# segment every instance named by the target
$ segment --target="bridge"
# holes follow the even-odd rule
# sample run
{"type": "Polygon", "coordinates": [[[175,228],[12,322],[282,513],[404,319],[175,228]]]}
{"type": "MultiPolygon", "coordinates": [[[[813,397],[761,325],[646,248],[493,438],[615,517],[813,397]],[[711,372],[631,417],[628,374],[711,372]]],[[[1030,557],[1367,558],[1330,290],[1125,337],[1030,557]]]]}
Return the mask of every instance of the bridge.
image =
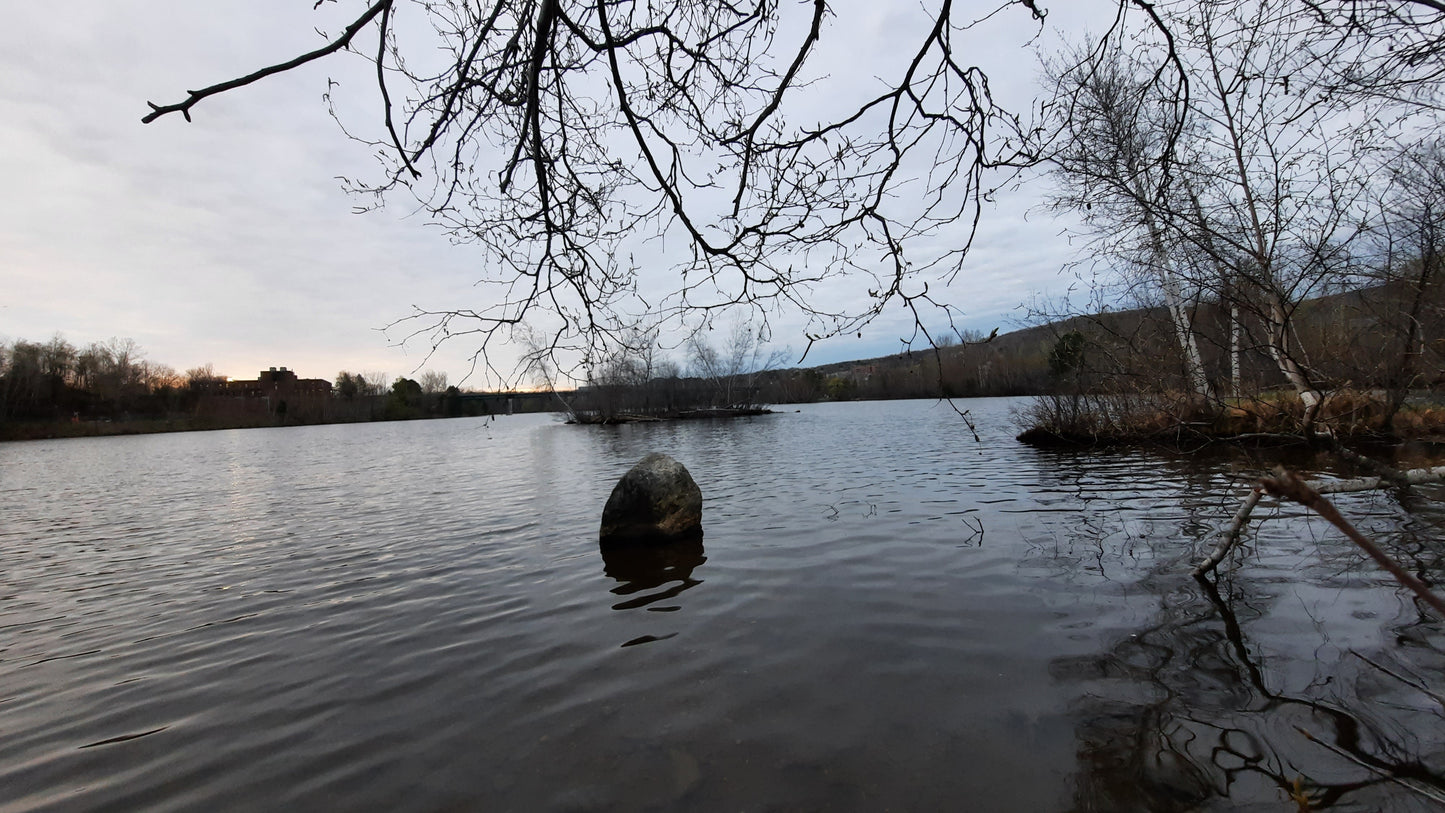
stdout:
{"type": "MultiPolygon", "coordinates": [[[[559,411],[561,404],[556,395],[550,392],[500,392],[496,393],[461,393],[455,397],[459,413],[471,415],[500,415],[559,411]]],[[[571,393],[563,393],[564,398],[571,393]]]]}

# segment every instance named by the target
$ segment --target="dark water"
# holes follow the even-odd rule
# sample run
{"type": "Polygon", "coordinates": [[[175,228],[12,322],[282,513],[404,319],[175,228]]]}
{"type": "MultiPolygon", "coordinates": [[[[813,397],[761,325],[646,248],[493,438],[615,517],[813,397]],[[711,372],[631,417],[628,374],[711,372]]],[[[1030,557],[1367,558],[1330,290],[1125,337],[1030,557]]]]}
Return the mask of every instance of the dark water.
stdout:
{"type": "MultiPolygon", "coordinates": [[[[1006,401],[970,402],[983,440],[977,444],[949,408],[929,402],[818,405],[760,419],[604,428],[563,427],[547,416],[204,433],[0,445],[0,809],[699,810],[1295,810],[1288,788],[1299,778],[1319,809],[1436,809],[1382,774],[1393,770],[1440,791],[1445,770],[1445,708],[1424,689],[1445,693],[1445,624],[1427,615],[1329,528],[1290,509],[1262,506],[1248,552],[1213,593],[1186,574],[1234,510],[1257,461],[1035,451],[1013,442],[1006,401]],[[669,452],[690,467],[705,493],[705,544],[649,559],[601,557],[595,540],[600,509],[616,477],[647,451],[669,452]]],[[[1440,490],[1404,500],[1381,494],[1341,497],[1340,506],[1403,562],[1435,581],[1443,574],[1440,490]]]]}

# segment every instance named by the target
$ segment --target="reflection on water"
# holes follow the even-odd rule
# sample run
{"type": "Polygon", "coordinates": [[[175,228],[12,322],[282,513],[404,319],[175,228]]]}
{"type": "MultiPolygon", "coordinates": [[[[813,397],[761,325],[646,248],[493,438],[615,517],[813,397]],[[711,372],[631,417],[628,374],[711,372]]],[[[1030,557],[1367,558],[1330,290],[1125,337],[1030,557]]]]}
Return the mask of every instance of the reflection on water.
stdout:
{"type": "Polygon", "coordinates": [[[1157,619],[1098,655],[1056,660],[1052,670],[1061,681],[1090,687],[1086,698],[1078,704],[1079,770],[1075,810],[1193,810],[1234,799],[1305,796],[1313,810],[1341,807],[1365,810],[1435,809],[1434,801],[1445,801],[1445,777],[1439,757],[1445,720],[1439,707],[1421,709],[1419,686],[1402,683],[1382,694],[1380,665],[1352,650],[1347,657],[1326,656],[1310,682],[1291,687],[1268,662],[1288,653],[1259,654],[1234,608],[1251,606],[1245,597],[1222,595],[1216,585],[1195,583],[1197,594],[1179,584],[1174,607],[1162,608],[1157,619]],[[1401,690],[1417,694],[1413,702],[1399,705],[1401,690]]]}
{"type": "Polygon", "coordinates": [[[600,548],[605,574],[619,582],[610,592],[620,596],[633,596],[627,600],[613,605],[613,610],[625,610],[645,607],[652,612],[672,612],[680,609],[679,605],[651,606],[659,602],[674,599],[685,591],[702,584],[701,580],[693,577],[693,571],[706,562],[701,535],[694,539],[676,540],[666,544],[607,545],[600,548]]]}
{"type": "MultiPolygon", "coordinates": [[[[979,443],[945,404],[822,404],[750,420],[601,427],[563,427],[542,416],[0,444],[0,813],[31,809],[942,810],[1291,810],[1302,793],[1316,810],[1433,810],[1425,793],[1445,791],[1445,622],[1431,616],[1330,529],[1298,509],[1262,503],[1241,552],[1216,586],[1186,576],[1267,460],[1262,455],[1042,452],[1014,443],[1005,401],[971,402],[979,443]],[[703,489],[707,543],[599,552],[595,536],[600,509],[618,476],[651,450],[682,460],[703,489]]],[[[1340,497],[1340,509],[1424,580],[1445,576],[1445,487],[1340,497]]]]}
{"type": "MultiPolygon", "coordinates": [[[[1078,767],[1072,810],[1169,810],[1236,809],[1247,799],[1273,799],[1314,809],[1433,810],[1445,802],[1445,698],[1439,676],[1445,673],[1445,637],[1440,620],[1304,511],[1275,505],[1250,530],[1253,550],[1216,581],[1196,581],[1185,576],[1237,502],[1202,502],[1190,495],[1238,494],[1244,489],[1207,482],[1213,474],[1163,457],[1151,462],[1156,472],[1182,468],[1175,476],[1146,476],[1140,486],[1123,489],[1077,473],[1078,458],[1059,457],[1051,490],[1073,489],[1075,502],[1096,502],[1107,509],[1049,524],[1052,533],[1033,544],[1027,564],[1057,574],[1092,574],[1102,591],[1117,595],[1116,607],[1136,605],[1128,631],[1099,652],[1056,658],[1049,667],[1056,680],[1074,688],[1078,767]],[[1157,489],[1147,514],[1128,507],[1157,489]],[[1169,493],[1179,481],[1191,484],[1185,493],[1169,493]]],[[[1442,573],[1439,494],[1341,496],[1344,507],[1398,559],[1438,582],[1442,573]]]]}

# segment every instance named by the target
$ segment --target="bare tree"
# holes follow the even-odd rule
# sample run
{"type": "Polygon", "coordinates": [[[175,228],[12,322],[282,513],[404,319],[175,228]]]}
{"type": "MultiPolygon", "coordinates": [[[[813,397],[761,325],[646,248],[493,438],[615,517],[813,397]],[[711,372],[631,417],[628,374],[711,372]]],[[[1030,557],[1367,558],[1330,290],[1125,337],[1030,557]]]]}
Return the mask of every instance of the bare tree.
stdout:
{"type": "Polygon", "coordinates": [[[8,358],[0,388],[0,418],[27,414],[40,402],[44,395],[43,372],[44,345],[23,340],[15,340],[8,349],[8,358]]]}
{"type": "MultiPolygon", "coordinates": [[[[996,0],[992,7],[968,12],[950,0],[934,0],[918,10],[916,34],[872,87],[858,82],[825,99],[808,93],[825,75],[816,58],[849,13],[827,3],[644,3],[633,0],[490,0],[478,3],[366,0],[316,49],[152,106],[146,122],[177,112],[189,120],[205,99],[346,51],[363,54],[375,68],[379,116],[361,137],[384,159],[380,177],[350,182],[369,207],[398,192],[415,196],[433,219],[483,252],[488,294],[477,308],[415,312],[408,334],[433,343],[468,335],[485,351],[527,324],[547,337],[537,345],[554,358],[596,359],[626,330],[668,324],[698,329],[721,310],[786,308],[807,316],[806,337],[812,340],[856,331],[891,306],[909,311],[925,337],[923,308],[952,309],[936,293],[962,270],[984,197],[1013,176],[990,175],[1037,161],[1035,128],[994,102],[985,73],[967,64],[965,38],[998,16],[1044,20],[1038,0],[996,0]],[[661,235],[674,247],[669,289],[648,294],[631,250],[645,237],[661,235]]],[[[1147,240],[1146,264],[1163,268],[1157,243],[1188,243],[1225,261],[1263,327],[1262,340],[1313,415],[1320,394],[1288,337],[1291,308],[1347,240],[1348,218],[1332,219],[1297,202],[1316,198],[1348,211],[1348,184],[1337,183],[1329,116],[1358,101],[1426,109],[1436,103],[1443,10],[1438,0],[1117,0],[1104,40],[1144,43],[1143,74],[1161,105],[1157,151],[1137,169],[1171,207],[1197,194],[1197,225],[1147,240]],[[1204,128],[1210,158],[1192,191],[1174,188],[1191,158],[1180,142],[1195,124],[1204,128]],[[1283,183],[1313,173],[1317,184],[1283,183]],[[1330,166],[1305,168],[1308,153],[1330,166]]],[[[515,373],[535,367],[531,351],[515,373]]]]}
{"type": "Polygon", "coordinates": [[[1304,430],[1311,428],[1324,398],[1319,377],[1294,336],[1294,315],[1301,302],[1356,273],[1361,258],[1357,246],[1370,227],[1369,190],[1385,138],[1405,127],[1408,119],[1373,115],[1382,105],[1331,91],[1340,64],[1331,60],[1386,47],[1367,32],[1353,31],[1329,53],[1315,47],[1322,30],[1335,26],[1307,4],[1280,0],[1235,3],[1178,0],[1153,6],[1147,22],[1120,26],[1069,70],[1091,81],[1108,76],[1121,53],[1131,63],[1156,69],[1130,72],[1143,78],[1142,116],[1157,137],[1144,143],[1152,187],[1126,197],[1128,206],[1137,208],[1146,234],[1153,223],[1166,231],[1162,241],[1176,271],[1196,267],[1195,284],[1212,288],[1215,299],[1228,302],[1235,328],[1253,323],[1256,341],[1301,400],[1304,430]]]}
{"type": "Polygon", "coordinates": [[[374,0],[318,49],[192,92],[175,104],[152,104],[147,123],[174,112],[190,118],[204,99],[345,51],[366,53],[374,64],[381,113],[375,136],[363,137],[385,156],[382,175],[351,187],[377,203],[395,191],[414,194],[434,219],[484,253],[493,299],[474,309],[416,313],[412,328],[432,342],[468,334],[485,349],[525,321],[548,333],[550,353],[601,351],[621,331],[665,321],[694,326],[717,310],[787,308],[806,315],[810,339],[857,331],[889,306],[949,308],[929,290],[959,272],[989,182],[988,169],[1028,164],[1020,119],[995,105],[985,74],[964,62],[955,41],[1000,13],[1044,19],[1034,0],[997,0],[994,9],[963,9],[945,0],[919,12],[916,39],[874,87],[851,86],[852,99],[804,99],[810,84],[825,78],[812,59],[839,27],[828,4],[580,2],[537,0],[443,3],[374,0]],[[669,278],[678,282],[659,296],[639,296],[640,269],[629,258],[634,234],[681,240],[669,278]],[[825,301],[810,294],[824,284],[851,292],[825,301]]]}
{"type": "Polygon", "coordinates": [[[77,368],[84,368],[84,375],[88,380],[88,388],[123,410],[129,409],[136,397],[146,394],[148,387],[146,364],[143,350],[133,339],[113,337],[105,342],[93,342],[77,357],[77,368]]]}
{"type": "Polygon", "coordinates": [[[359,387],[359,394],[366,396],[378,397],[386,395],[391,392],[392,380],[388,373],[381,371],[369,371],[356,374],[355,379],[359,387]]]}
{"type": "Polygon", "coordinates": [[[694,334],[688,339],[687,348],[692,374],[711,383],[715,391],[714,406],[728,407],[753,406],[756,399],[754,383],[758,374],[777,367],[786,356],[783,350],[767,350],[766,329],[741,320],[734,322],[723,344],[715,346],[705,341],[701,333],[694,334]]]}
{"type": "Polygon", "coordinates": [[[1445,3],[1438,0],[1406,0],[1399,2],[1356,0],[1301,0],[1309,31],[1299,46],[1319,68],[1315,91],[1348,101],[1382,102],[1394,110],[1445,110],[1440,81],[1445,75],[1441,54],[1445,52],[1445,3]]]}
{"type": "Polygon", "coordinates": [[[430,395],[444,393],[448,385],[448,376],[444,371],[426,370],[420,374],[418,381],[424,393],[430,395]]]}
{"type": "Polygon", "coordinates": [[[217,374],[212,363],[208,363],[197,367],[187,369],[184,374],[186,385],[193,390],[207,390],[215,387],[225,382],[227,377],[217,374]]]}
{"type": "Polygon", "coordinates": [[[1158,87],[1139,63],[1136,55],[1123,51],[1116,42],[1105,42],[1044,64],[1058,104],[1052,129],[1058,140],[1046,156],[1063,184],[1054,205],[1078,211],[1093,233],[1099,254],[1123,268],[1137,270],[1163,297],[1183,361],[1185,386],[1196,399],[1208,399],[1211,391],[1192,321],[1202,287],[1187,281],[1180,251],[1170,249],[1180,212],[1177,207],[1160,203],[1177,192],[1169,188],[1159,157],[1173,131],[1167,106],[1159,104],[1158,87]]]}
{"type": "Polygon", "coordinates": [[[1391,165],[1391,184],[1384,198],[1379,257],[1380,269],[1374,279],[1384,290],[1385,312],[1378,314],[1383,329],[1392,340],[1382,360],[1382,383],[1386,393],[1386,408],[1380,420],[1382,428],[1389,429],[1412,387],[1420,386],[1424,372],[1422,360],[1432,337],[1430,327],[1441,324],[1441,277],[1445,254],[1445,140],[1429,139],[1405,147],[1391,165]]]}
{"type": "Polygon", "coordinates": [[[574,404],[573,418],[580,413],[593,420],[611,420],[623,415],[647,415],[670,411],[674,408],[667,383],[658,379],[676,379],[676,366],[662,357],[656,330],[634,329],[619,332],[603,353],[594,355],[587,363],[585,387],[574,404]]]}
{"type": "Polygon", "coordinates": [[[57,383],[71,381],[73,377],[77,351],[61,334],[56,333],[43,348],[42,365],[44,374],[57,383]]]}
{"type": "Polygon", "coordinates": [[[76,386],[82,389],[94,389],[97,385],[101,374],[109,363],[109,352],[104,345],[98,342],[92,342],[79,351],[75,364],[75,374],[76,386]]]}

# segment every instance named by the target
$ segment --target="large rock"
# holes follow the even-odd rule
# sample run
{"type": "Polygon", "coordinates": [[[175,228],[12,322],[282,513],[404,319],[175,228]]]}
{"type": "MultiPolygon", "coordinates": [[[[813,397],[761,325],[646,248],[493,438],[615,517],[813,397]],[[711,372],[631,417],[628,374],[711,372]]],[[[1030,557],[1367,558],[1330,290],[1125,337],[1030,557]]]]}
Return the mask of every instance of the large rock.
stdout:
{"type": "Polygon", "coordinates": [[[684,466],[667,455],[654,453],[646,456],[622,477],[614,488],[603,511],[599,540],[604,545],[630,543],[660,543],[686,539],[700,539],[702,535],[701,519],[702,499],[700,489],[684,466]]]}

